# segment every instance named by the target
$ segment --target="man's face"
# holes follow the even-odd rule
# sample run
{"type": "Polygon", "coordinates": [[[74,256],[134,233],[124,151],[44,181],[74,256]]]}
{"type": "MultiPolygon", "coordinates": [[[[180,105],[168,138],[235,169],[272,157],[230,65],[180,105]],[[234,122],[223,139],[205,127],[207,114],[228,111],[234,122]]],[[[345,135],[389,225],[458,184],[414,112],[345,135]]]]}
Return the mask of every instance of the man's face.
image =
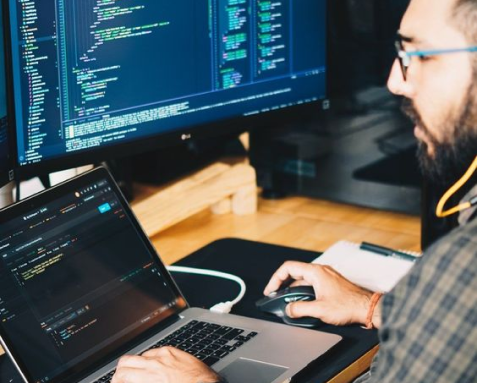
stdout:
{"type": "MultiPolygon", "coordinates": [[[[388,84],[390,90],[394,93],[405,97],[404,110],[416,124],[415,135],[420,145],[419,157],[426,176],[445,183],[458,177],[468,167],[476,154],[477,144],[477,86],[473,84],[474,70],[473,64],[476,54],[458,53],[423,58],[413,57],[405,82],[398,61],[394,64],[388,84]]],[[[458,29],[452,15],[456,0],[413,0],[402,22],[400,32],[405,38],[404,47],[406,51],[460,48],[472,45],[458,29]]]]}

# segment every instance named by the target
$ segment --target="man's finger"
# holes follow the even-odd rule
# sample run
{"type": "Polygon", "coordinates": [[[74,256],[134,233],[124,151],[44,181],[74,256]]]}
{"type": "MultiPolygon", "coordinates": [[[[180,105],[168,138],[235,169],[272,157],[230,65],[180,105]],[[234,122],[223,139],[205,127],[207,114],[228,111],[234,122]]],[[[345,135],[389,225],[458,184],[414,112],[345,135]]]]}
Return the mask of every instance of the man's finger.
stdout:
{"type": "Polygon", "coordinates": [[[154,358],[169,357],[175,354],[175,351],[179,351],[178,350],[172,347],[159,347],[161,348],[152,349],[145,352],[141,355],[147,358],[154,358]]]}
{"type": "Polygon", "coordinates": [[[273,292],[278,290],[284,282],[291,278],[298,280],[303,279],[304,270],[303,269],[304,264],[299,262],[289,261],[286,262],[274,273],[264,291],[264,295],[268,295],[273,292]]]}
{"type": "Polygon", "coordinates": [[[290,287],[309,286],[310,286],[310,283],[307,282],[303,280],[298,280],[300,281],[296,281],[291,284],[290,287]]]}
{"type": "Polygon", "coordinates": [[[320,306],[318,302],[294,302],[287,305],[286,310],[287,315],[291,318],[295,318],[312,317],[320,319],[321,313],[320,306]]]}
{"type": "Polygon", "coordinates": [[[173,347],[168,346],[150,350],[144,353],[143,352],[143,356],[148,359],[159,360],[166,365],[171,363],[171,361],[175,360],[179,360],[184,363],[190,363],[198,360],[195,357],[189,353],[173,347]]]}
{"type": "Polygon", "coordinates": [[[123,383],[142,382],[146,381],[146,373],[144,369],[138,368],[123,367],[117,370],[113,377],[111,383],[123,383]]]}
{"type": "Polygon", "coordinates": [[[286,281],[291,278],[295,280],[303,280],[312,285],[316,278],[316,275],[323,271],[318,266],[307,263],[298,262],[290,261],[283,264],[274,274],[265,289],[263,294],[268,295],[273,292],[278,290],[282,284],[286,281]]]}
{"type": "Polygon", "coordinates": [[[146,358],[139,356],[127,355],[122,357],[121,357],[118,362],[118,368],[144,368],[147,366],[148,362],[146,358]]]}

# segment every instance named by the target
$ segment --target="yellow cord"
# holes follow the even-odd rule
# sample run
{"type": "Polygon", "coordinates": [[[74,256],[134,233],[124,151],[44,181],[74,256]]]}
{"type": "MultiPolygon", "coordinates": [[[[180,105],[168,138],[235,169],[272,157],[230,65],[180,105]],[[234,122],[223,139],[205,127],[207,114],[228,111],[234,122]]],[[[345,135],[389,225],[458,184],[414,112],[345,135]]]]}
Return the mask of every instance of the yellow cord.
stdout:
{"type": "Polygon", "coordinates": [[[439,202],[437,206],[436,213],[437,217],[444,218],[469,208],[472,206],[470,202],[463,203],[446,211],[443,211],[445,205],[450,198],[469,180],[477,169],[477,155],[472,164],[462,178],[447,191],[444,195],[439,202]]]}

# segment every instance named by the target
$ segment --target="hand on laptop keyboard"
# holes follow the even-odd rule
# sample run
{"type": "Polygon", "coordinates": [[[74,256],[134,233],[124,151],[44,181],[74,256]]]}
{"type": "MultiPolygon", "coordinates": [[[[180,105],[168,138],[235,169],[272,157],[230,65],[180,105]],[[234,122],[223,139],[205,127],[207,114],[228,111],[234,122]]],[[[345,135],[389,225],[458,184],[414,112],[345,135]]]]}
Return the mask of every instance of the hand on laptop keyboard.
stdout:
{"type": "Polygon", "coordinates": [[[171,334],[151,347],[150,349],[167,346],[172,346],[181,350],[185,351],[199,359],[209,366],[211,366],[256,336],[257,332],[251,332],[241,329],[224,326],[212,323],[193,320],[171,334]]]}
{"type": "Polygon", "coordinates": [[[172,347],[163,347],[147,351],[141,356],[126,356],[120,359],[111,383],[195,383],[199,382],[208,383],[213,383],[220,382],[221,378],[209,367],[199,360],[188,353],[172,347]]]}
{"type": "Polygon", "coordinates": [[[155,344],[141,356],[126,356],[121,359],[116,370],[107,374],[94,383],[102,383],[183,383],[218,383],[222,382],[221,378],[207,366],[211,366],[258,335],[256,332],[252,332],[241,329],[193,320],[183,326],[155,344]]]}

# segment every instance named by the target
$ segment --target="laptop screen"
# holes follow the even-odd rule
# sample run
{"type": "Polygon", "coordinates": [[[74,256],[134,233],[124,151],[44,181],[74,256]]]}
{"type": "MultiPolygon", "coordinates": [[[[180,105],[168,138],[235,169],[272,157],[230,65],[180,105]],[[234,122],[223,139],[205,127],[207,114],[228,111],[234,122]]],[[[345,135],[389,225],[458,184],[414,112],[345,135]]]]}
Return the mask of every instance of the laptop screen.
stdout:
{"type": "Polygon", "coordinates": [[[69,376],[93,364],[150,329],[186,305],[148,242],[140,231],[131,214],[106,172],[99,172],[104,178],[85,177],[86,183],[73,181],[74,189],[67,185],[43,194],[54,196],[54,199],[21,214],[0,225],[0,318],[2,330],[9,344],[28,372],[29,378],[36,382],[61,381],[68,371],[69,376]]]}

